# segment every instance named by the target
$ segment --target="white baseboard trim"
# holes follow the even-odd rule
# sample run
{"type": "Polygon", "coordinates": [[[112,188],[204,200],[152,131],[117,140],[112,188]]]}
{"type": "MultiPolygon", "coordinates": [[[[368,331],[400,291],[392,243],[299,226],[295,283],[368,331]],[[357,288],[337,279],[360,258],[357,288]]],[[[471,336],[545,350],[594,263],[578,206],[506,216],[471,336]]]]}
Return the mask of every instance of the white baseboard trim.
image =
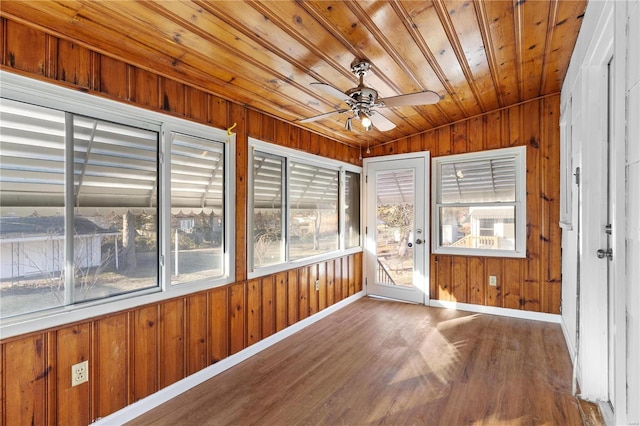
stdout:
{"type": "Polygon", "coordinates": [[[610,403],[607,401],[597,400],[597,405],[603,418],[604,422],[606,426],[615,426],[616,422],[615,415],[610,403]]]}
{"type": "Polygon", "coordinates": [[[92,424],[100,426],[121,425],[141,415],[215,376],[238,364],[318,321],[363,297],[365,292],[361,291],[323,310],[288,327],[273,335],[266,338],[247,348],[158,391],[106,417],[97,420],[92,424]]]}
{"type": "Polygon", "coordinates": [[[561,323],[561,315],[537,312],[519,310],[515,309],[495,307],[471,304],[446,301],[434,300],[429,300],[429,306],[443,308],[496,315],[524,319],[532,320],[555,323],[561,323]]]}

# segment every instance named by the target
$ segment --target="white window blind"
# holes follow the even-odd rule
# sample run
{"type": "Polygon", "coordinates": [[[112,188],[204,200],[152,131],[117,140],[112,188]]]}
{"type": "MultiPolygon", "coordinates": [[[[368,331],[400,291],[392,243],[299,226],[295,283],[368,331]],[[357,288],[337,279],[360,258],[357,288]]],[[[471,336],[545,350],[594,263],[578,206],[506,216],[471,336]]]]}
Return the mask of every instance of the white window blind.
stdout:
{"type": "Polygon", "coordinates": [[[76,207],[97,207],[101,206],[128,207],[157,207],[158,173],[157,161],[158,155],[158,132],[140,129],[76,115],[73,119],[74,137],[74,190],[76,207]]]}
{"type": "Polygon", "coordinates": [[[172,137],[171,160],[171,202],[172,208],[222,208],[224,192],[224,147],[222,143],[173,132],[172,137]]]}
{"type": "Polygon", "coordinates": [[[64,203],[65,112],[45,108],[6,99],[0,101],[0,136],[2,143],[2,149],[0,153],[0,186],[2,187],[0,205],[15,207],[55,206],[62,207],[64,203]]]}
{"type": "Polygon", "coordinates": [[[515,201],[516,189],[516,167],[515,158],[505,158],[487,159],[476,161],[459,161],[441,164],[441,203],[469,202],[484,202],[515,201]]]}

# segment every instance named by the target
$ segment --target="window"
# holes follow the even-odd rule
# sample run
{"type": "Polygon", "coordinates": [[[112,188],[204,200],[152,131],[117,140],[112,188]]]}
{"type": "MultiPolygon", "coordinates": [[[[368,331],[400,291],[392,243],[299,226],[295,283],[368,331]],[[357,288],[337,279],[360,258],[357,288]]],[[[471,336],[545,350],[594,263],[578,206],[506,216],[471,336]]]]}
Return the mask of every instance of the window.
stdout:
{"type": "Polygon", "coordinates": [[[360,206],[361,202],[360,193],[360,174],[355,172],[345,171],[345,178],[344,192],[345,196],[345,248],[349,249],[350,248],[360,247],[361,243],[360,238],[360,206]]]}
{"type": "Polygon", "coordinates": [[[290,259],[295,260],[339,250],[338,201],[338,192],[339,170],[308,164],[301,160],[290,160],[289,165],[289,176],[287,180],[289,197],[289,224],[287,228],[289,236],[290,259]]]}
{"type": "Polygon", "coordinates": [[[72,274],[64,268],[54,268],[63,271],[74,285],[72,296],[65,304],[108,297],[137,290],[158,286],[158,181],[157,167],[159,131],[132,127],[67,113],[67,120],[73,120],[73,137],[69,144],[73,146],[73,176],[66,172],[67,183],[73,178],[73,207],[65,209],[65,216],[72,217],[73,229],[73,259],[66,259],[67,265],[74,264],[72,274]]]}
{"type": "Polygon", "coordinates": [[[251,162],[250,215],[252,231],[250,253],[250,274],[255,275],[284,269],[287,264],[305,262],[341,253],[348,249],[360,250],[360,168],[250,139],[252,150],[251,162]]]}
{"type": "Polygon", "coordinates": [[[284,235],[285,223],[285,199],[283,192],[285,177],[285,158],[260,152],[254,150],[253,159],[253,259],[253,265],[257,268],[275,264],[279,264],[285,262],[285,239],[284,235]]]}
{"type": "Polygon", "coordinates": [[[171,257],[172,285],[203,280],[224,276],[224,231],[225,227],[224,204],[224,143],[174,132],[171,132],[171,257]]]}
{"type": "MultiPolygon", "coordinates": [[[[62,315],[84,307],[104,306],[106,301],[127,302],[128,306],[112,305],[112,310],[135,306],[134,295],[165,299],[175,283],[188,292],[230,281],[228,230],[228,172],[226,163],[232,143],[220,139],[224,132],[205,127],[11,75],[4,75],[0,111],[0,312],[2,325],[19,323],[21,318],[44,318],[48,315],[62,315]]],[[[139,298],[137,304],[151,302],[139,298]]]]}
{"type": "Polygon", "coordinates": [[[511,257],[526,257],[526,147],[516,147],[489,151],[440,157],[433,159],[433,225],[434,253],[511,257]]]}
{"type": "Polygon", "coordinates": [[[0,216],[0,245],[2,252],[2,280],[11,291],[3,289],[2,318],[38,310],[102,298],[158,286],[157,166],[159,131],[132,127],[4,99],[2,105],[0,172],[2,212],[0,216]]]}

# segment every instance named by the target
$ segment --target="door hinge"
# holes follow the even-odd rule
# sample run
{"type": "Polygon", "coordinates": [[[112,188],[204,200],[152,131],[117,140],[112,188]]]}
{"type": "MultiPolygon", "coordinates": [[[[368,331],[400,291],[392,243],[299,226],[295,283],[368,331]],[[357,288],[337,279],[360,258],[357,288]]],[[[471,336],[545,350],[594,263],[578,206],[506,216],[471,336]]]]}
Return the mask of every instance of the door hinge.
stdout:
{"type": "Polygon", "coordinates": [[[579,186],[580,184],[580,167],[577,167],[575,173],[574,172],[575,180],[575,184],[579,186]]]}
{"type": "Polygon", "coordinates": [[[368,235],[368,226],[366,226],[365,229],[365,235],[368,235]]]}
{"type": "Polygon", "coordinates": [[[365,183],[368,184],[368,175],[365,175],[365,183]]]}

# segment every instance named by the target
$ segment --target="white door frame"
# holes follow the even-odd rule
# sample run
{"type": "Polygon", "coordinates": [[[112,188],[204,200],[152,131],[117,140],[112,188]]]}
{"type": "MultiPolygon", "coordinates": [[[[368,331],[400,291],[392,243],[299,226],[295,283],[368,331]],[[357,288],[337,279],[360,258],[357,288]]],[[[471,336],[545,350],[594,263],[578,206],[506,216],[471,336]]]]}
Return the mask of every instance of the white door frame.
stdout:
{"type": "Polygon", "coordinates": [[[632,375],[634,370],[627,367],[633,356],[628,357],[628,346],[634,341],[628,337],[629,329],[627,322],[627,304],[632,304],[636,302],[627,298],[629,285],[633,285],[627,276],[626,263],[638,260],[627,257],[629,253],[626,247],[626,236],[629,231],[627,227],[627,184],[626,180],[627,144],[639,142],[628,139],[627,118],[627,94],[626,90],[628,65],[628,50],[635,42],[628,32],[627,8],[631,7],[629,2],[613,2],[613,23],[614,55],[613,98],[612,110],[613,115],[612,128],[612,165],[611,176],[612,222],[614,229],[612,244],[614,259],[612,265],[615,285],[614,312],[617,329],[614,339],[614,362],[615,366],[614,381],[615,408],[614,423],[623,424],[630,422],[628,415],[633,397],[627,387],[628,380],[633,383],[632,375]]]}
{"type": "MultiPolygon", "coordinates": [[[[365,178],[363,197],[363,213],[365,234],[364,239],[364,256],[363,260],[364,266],[365,294],[371,294],[367,283],[375,281],[375,266],[370,263],[377,258],[375,251],[376,244],[375,239],[375,232],[367,232],[369,227],[376,225],[368,223],[371,206],[367,177],[369,173],[369,168],[372,163],[377,163],[415,159],[422,160],[424,165],[423,190],[424,197],[421,209],[423,213],[421,222],[417,214],[414,225],[414,229],[419,228],[423,230],[423,242],[420,249],[422,253],[419,260],[423,261],[422,271],[423,269],[422,289],[423,297],[422,304],[429,305],[430,297],[430,262],[431,238],[430,234],[431,226],[430,208],[431,202],[430,198],[431,188],[430,182],[431,176],[431,169],[430,152],[426,151],[365,158],[363,162],[363,171],[365,178]]],[[[420,183],[416,182],[416,191],[420,190],[420,183]]]]}
{"type": "Polygon", "coordinates": [[[627,274],[627,267],[638,259],[630,259],[626,241],[628,237],[626,202],[627,145],[638,141],[629,139],[629,129],[637,129],[637,119],[629,114],[631,110],[628,99],[629,73],[637,73],[637,64],[629,52],[637,52],[637,46],[631,42],[637,34],[638,11],[636,0],[631,2],[608,0],[589,2],[562,89],[562,100],[564,108],[571,101],[571,117],[566,117],[572,126],[573,168],[580,167],[580,186],[572,185],[575,197],[569,223],[575,226],[563,229],[563,323],[568,345],[573,355],[579,352],[574,365],[582,398],[606,402],[609,397],[608,362],[608,345],[613,344],[613,387],[611,391],[615,412],[605,402],[602,406],[607,424],[626,424],[637,419],[637,410],[633,410],[638,390],[637,343],[633,358],[628,355],[634,348],[633,323],[627,324],[627,313],[630,306],[637,312],[637,301],[630,297],[629,285],[636,285],[627,274]],[[612,126],[611,143],[611,216],[613,260],[609,262],[612,269],[613,293],[609,306],[613,309],[615,328],[612,342],[607,337],[607,316],[606,261],[596,258],[595,251],[607,244],[602,228],[605,224],[607,204],[602,199],[604,177],[603,162],[608,124],[612,126]],[[613,56],[612,123],[607,123],[606,108],[607,96],[603,71],[613,56]],[[581,196],[581,204],[578,209],[576,203],[577,196],[581,196]],[[579,233],[574,227],[580,222],[579,233]]]}
{"type": "Polygon", "coordinates": [[[625,225],[620,213],[624,211],[624,195],[620,198],[620,192],[624,187],[624,167],[620,165],[620,155],[624,155],[624,138],[619,133],[618,94],[615,86],[618,82],[620,57],[614,54],[614,21],[613,4],[607,4],[601,15],[600,28],[581,69],[582,79],[582,101],[580,105],[583,121],[574,125],[582,126],[580,193],[582,204],[579,214],[581,218],[579,257],[580,278],[580,331],[578,364],[582,397],[603,402],[600,407],[605,418],[613,419],[616,415],[606,403],[611,395],[616,412],[625,410],[624,393],[620,392],[619,381],[624,379],[620,374],[624,367],[625,322],[624,317],[624,283],[616,272],[624,269],[624,251],[623,244],[625,225]],[[607,246],[605,230],[609,206],[606,199],[607,182],[606,167],[610,167],[611,185],[610,201],[612,210],[611,216],[613,260],[597,259],[596,251],[607,246]],[[613,389],[609,389],[609,343],[613,343],[613,362],[615,366],[613,389]],[[612,330],[613,336],[608,335],[609,308],[614,310],[616,330],[612,330]],[[609,304],[607,264],[613,270],[612,299],[609,304]],[[611,60],[615,74],[613,87],[609,87],[608,67],[611,60]],[[614,91],[611,104],[613,121],[609,122],[608,110],[610,90],[614,91]],[[606,166],[608,140],[610,136],[612,162],[606,166]],[[613,131],[609,135],[610,124],[613,131]]]}

